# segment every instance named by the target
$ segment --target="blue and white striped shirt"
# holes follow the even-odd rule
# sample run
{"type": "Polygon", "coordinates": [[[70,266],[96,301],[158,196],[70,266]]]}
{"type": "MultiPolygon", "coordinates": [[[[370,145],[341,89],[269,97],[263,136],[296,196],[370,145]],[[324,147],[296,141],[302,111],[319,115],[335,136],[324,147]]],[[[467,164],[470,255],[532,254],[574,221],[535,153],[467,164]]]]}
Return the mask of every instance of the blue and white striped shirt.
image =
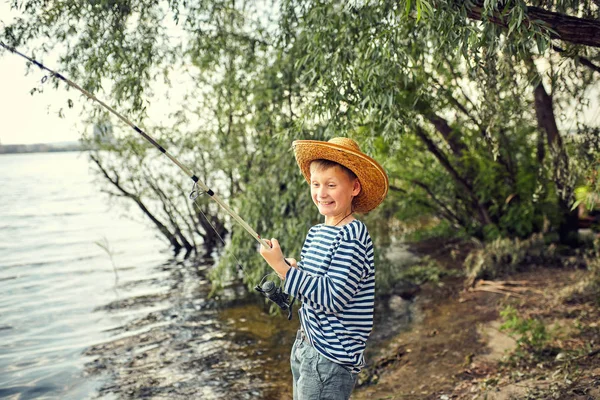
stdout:
{"type": "Polygon", "coordinates": [[[284,287],[285,292],[301,300],[303,304],[299,311],[301,325],[311,345],[321,354],[328,359],[344,366],[352,372],[358,373],[365,363],[363,353],[373,325],[374,297],[375,287],[373,253],[373,245],[366,227],[362,222],[355,220],[341,227],[330,226],[322,224],[312,227],[309,231],[302,249],[298,269],[292,268],[287,272],[284,287]]]}

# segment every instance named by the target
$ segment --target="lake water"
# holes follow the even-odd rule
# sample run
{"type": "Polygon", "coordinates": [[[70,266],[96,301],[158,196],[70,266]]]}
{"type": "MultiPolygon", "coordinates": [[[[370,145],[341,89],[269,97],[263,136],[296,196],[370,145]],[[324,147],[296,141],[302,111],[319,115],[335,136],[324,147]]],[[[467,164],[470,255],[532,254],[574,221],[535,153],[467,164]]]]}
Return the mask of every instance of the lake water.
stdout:
{"type": "Polygon", "coordinates": [[[205,277],[212,261],[187,261],[174,258],[166,245],[135,207],[128,209],[118,203],[110,208],[107,196],[100,191],[89,168],[86,154],[73,152],[1,155],[0,163],[0,398],[22,399],[39,398],[81,399],[88,398],[215,398],[284,397],[288,395],[286,356],[296,326],[266,314],[260,304],[250,302],[229,302],[227,308],[207,298],[209,284],[205,277]]]}

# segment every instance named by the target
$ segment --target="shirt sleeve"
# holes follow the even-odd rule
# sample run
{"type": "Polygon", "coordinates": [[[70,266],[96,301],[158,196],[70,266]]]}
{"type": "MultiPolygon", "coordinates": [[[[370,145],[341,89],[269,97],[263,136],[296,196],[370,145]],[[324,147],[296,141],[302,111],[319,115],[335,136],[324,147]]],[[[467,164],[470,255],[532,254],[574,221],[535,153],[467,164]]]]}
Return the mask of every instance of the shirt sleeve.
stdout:
{"type": "Polygon", "coordinates": [[[352,299],[359,288],[361,280],[367,275],[368,269],[366,261],[367,252],[365,246],[357,239],[343,239],[334,253],[326,273],[322,276],[316,276],[300,269],[290,268],[286,274],[284,286],[284,291],[289,294],[300,299],[308,305],[314,308],[334,313],[338,313],[342,311],[347,303],[352,299]]]}

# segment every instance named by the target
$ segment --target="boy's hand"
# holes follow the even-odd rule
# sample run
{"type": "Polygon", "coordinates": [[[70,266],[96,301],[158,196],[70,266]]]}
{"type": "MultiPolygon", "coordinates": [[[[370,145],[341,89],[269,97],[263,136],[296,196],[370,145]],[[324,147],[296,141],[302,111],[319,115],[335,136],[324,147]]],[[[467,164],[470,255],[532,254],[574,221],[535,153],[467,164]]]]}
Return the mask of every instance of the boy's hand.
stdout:
{"type": "Polygon", "coordinates": [[[277,239],[271,239],[271,241],[265,240],[272,248],[267,248],[261,245],[260,249],[260,253],[266,261],[281,278],[284,279],[286,274],[290,267],[286,263],[283,256],[279,243],[277,239]]]}

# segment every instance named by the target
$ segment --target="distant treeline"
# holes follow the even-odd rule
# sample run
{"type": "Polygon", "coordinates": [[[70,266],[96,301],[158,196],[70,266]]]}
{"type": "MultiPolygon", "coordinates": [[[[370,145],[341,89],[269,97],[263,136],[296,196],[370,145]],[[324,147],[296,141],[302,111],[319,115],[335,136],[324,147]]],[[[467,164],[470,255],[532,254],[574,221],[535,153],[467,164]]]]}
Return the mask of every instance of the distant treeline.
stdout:
{"type": "Polygon", "coordinates": [[[77,142],[66,142],[62,143],[51,143],[29,144],[0,145],[0,154],[24,153],[47,152],[54,152],[77,151],[85,150],[81,143],[77,142]]]}

